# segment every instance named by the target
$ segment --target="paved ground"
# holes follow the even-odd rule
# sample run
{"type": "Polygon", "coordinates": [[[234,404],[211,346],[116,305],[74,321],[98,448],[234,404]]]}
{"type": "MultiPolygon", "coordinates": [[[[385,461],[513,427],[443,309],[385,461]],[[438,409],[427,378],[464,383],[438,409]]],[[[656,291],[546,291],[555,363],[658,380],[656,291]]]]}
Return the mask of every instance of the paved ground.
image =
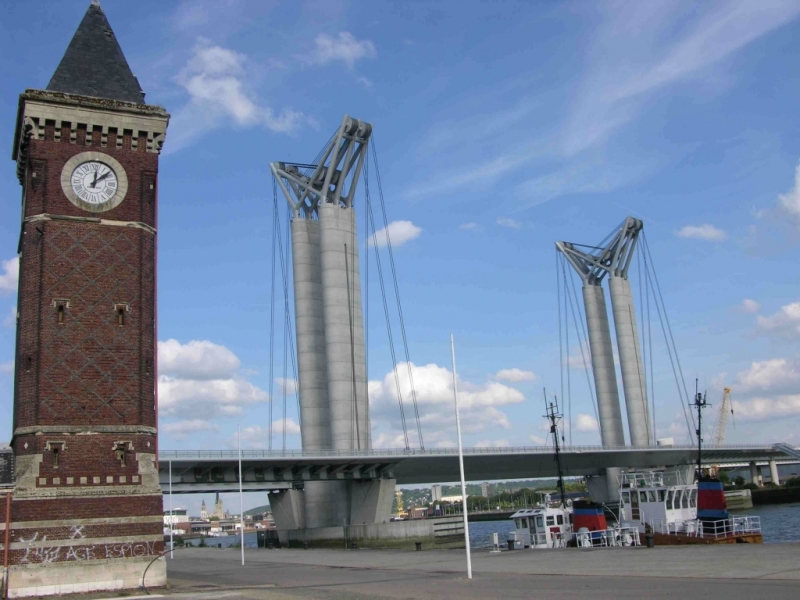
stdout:
{"type": "Polygon", "coordinates": [[[765,598],[776,600],[800,597],[800,544],[707,546],[652,548],[505,552],[499,555],[482,551],[473,553],[474,580],[466,580],[464,551],[446,550],[425,552],[304,550],[246,550],[246,565],[241,567],[239,551],[228,549],[195,549],[178,551],[168,565],[171,600],[216,598],[264,600],[317,599],[439,599],[446,600],[548,598],[570,599],[607,598],[618,600],[703,597],[730,600],[765,598]]]}

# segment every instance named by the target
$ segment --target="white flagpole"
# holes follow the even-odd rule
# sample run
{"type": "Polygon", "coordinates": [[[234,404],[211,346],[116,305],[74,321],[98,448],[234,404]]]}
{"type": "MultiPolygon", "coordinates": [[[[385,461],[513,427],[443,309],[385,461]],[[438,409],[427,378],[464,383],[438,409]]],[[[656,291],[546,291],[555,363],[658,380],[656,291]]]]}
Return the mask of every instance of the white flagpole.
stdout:
{"type": "Polygon", "coordinates": [[[245,565],[244,550],[244,524],[243,501],[242,467],[242,458],[241,441],[240,424],[237,428],[238,450],[239,489],[240,495],[240,530],[241,538],[240,536],[241,548],[241,563],[243,567],[245,565]]]}
{"type": "Polygon", "coordinates": [[[470,546],[466,488],[465,481],[463,455],[458,398],[457,377],[453,333],[451,333],[451,349],[455,407],[457,430],[460,473],[462,496],[464,531],[466,550],[468,579],[472,579],[471,550],[470,546]]]}
{"type": "Polygon", "coordinates": [[[174,541],[173,537],[174,527],[174,512],[173,507],[172,484],[172,476],[171,459],[169,462],[169,491],[170,505],[169,510],[170,514],[169,518],[170,534],[170,559],[174,559],[174,541]]]}

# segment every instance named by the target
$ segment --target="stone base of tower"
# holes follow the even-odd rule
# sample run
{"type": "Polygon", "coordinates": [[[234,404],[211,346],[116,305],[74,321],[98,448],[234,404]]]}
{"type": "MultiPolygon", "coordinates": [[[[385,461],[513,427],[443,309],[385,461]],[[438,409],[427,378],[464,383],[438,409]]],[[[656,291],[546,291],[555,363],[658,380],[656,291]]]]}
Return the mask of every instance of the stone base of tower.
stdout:
{"type": "MultiPolygon", "coordinates": [[[[147,587],[166,586],[166,564],[157,558],[163,551],[163,497],[159,489],[153,453],[134,453],[124,468],[120,463],[103,465],[101,460],[85,471],[63,460],[59,466],[47,465],[47,457],[38,452],[16,457],[17,479],[11,495],[10,515],[6,515],[5,501],[0,508],[0,526],[4,530],[8,521],[8,597],[12,598],[98,591],[109,591],[140,588],[147,568],[147,587]]],[[[100,438],[96,435],[65,437],[60,443],[68,448],[67,452],[77,452],[86,438],[100,438]]],[[[112,444],[110,440],[104,449],[111,455],[112,444]]],[[[36,448],[32,439],[27,445],[30,450],[36,448]]]]}
{"type": "Polygon", "coordinates": [[[95,560],[76,562],[65,562],[49,564],[44,568],[40,565],[18,565],[9,568],[9,581],[8,598],[14,598],[95,592],[116,591],[141,588],[144,572],[147,568],[145,584],[148,589],[158,588],[166,586],[166,561],[162,558],[157,560],[147,569],[154,557],[135,557],[133,558],[95,560]]]}

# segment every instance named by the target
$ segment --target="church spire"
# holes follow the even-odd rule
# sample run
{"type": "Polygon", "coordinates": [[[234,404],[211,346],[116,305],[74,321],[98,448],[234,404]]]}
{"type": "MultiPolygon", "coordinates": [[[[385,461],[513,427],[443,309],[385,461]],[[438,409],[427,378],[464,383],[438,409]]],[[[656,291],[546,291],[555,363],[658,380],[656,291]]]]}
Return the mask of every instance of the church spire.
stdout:
{"type": "Polygon", "coordinates": [[[46,90],[137,103],[144,103],[144,93],[131,70],[98,0],[93,0],[77,30],[46,90]]]}

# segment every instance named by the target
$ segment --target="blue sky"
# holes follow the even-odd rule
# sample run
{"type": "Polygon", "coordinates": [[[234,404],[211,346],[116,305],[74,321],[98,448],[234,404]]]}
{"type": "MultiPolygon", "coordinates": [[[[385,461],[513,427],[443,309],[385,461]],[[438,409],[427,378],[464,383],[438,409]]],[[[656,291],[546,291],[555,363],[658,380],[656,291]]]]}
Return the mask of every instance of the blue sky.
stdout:
{"type": "MultiPolygon", "coordinates": [[[[264,447],[269,412],[269,320],[272,193],[268,163],[274,160],[311,161],[346,113],[373,123],[389,219],[393,225],[398,277],[427,444],[449,445],[455,441],[449,396],[449,332],[454,332],[468,420],[467,445],[529,445],[543,442],[541,388],[560,392],[554,241],[598,242],[629,213],[643,219],[689,386],[696,376],[717,405],[724,385],[732,386],[736,420],[728,429],[727,442],[800,442],[796,432],[800,410],[800,296],[796,266],[800,253],[800,130],[795,103],[800,94],[795,57],[800,55],[800,5],[796,2],[625,3],[555,2],[277,2],[255,1],[127,2],[107,0],[102,5],[149,102],[164,105],[173,116],[161,160],[159,244],[159,322],[162,448],[217,448],[235,446],[235,426],[242,424],[245,447],[264,447]]],[[[88,4],[87,0],[31,1],[5,5],[0,40],[2,136],[11,147],[18,94],[28,87],[45,88],[88,4]]],[[[10,438],[16,268],[20,189],[10,159],[0,174],[0,418],[10,438]]],[[[370,371],[375,445],[398,446],[399,423],[373,261],[370,285],[370,371]]],[[[653,322],[657,435],[686,440],[686,429],[660,330],[653,322]]],[[[583,371],[572,369],[572,419],[574,443],[600,443],[583,371]]],[[[287,447],[299,447],[295,398],[289,386],[287,447]]],[[[274,376],[282,377],[282,332],[278,329],[274,376]]],[[[280,382],[275,385],[274,421],[282,419],[280,382]]]]}

